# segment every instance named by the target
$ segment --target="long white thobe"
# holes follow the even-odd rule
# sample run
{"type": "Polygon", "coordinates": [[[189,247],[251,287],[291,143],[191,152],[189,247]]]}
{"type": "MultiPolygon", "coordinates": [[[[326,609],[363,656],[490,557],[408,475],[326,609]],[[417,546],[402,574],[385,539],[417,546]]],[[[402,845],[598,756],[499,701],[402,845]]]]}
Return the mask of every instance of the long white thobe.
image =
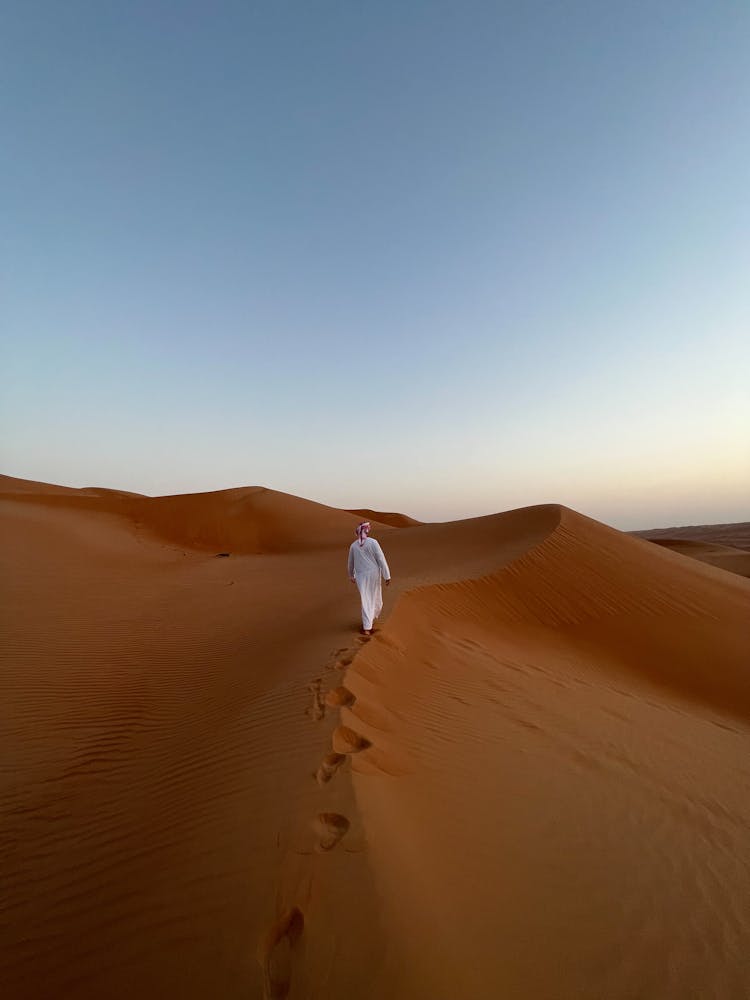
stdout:
{"type": "Polygon", "coordinates": [[[348,559],[348,576],[355,579],[361,597],[363,630],[372,630],[374,620],[378,617],[382,610],[383,603],[382,599],[381,578],[390,580],[390,571],[383,552],[378,542],[372,538],[366,538],[362,546],[357,539],[350,547],[348,559]]]}

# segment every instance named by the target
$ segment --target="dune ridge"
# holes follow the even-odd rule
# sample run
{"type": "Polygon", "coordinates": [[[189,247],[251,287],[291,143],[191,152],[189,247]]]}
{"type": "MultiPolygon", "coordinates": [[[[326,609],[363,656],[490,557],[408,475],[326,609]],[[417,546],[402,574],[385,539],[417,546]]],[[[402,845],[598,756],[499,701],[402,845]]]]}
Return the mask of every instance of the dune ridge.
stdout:
{"type": "MultiPolygon", "coordinates": [[[[353,536],[358,518],[349,512],[262,487],[245,487],[204,493],[153,497],[122,491],[90,487],[79,490],[2,477],[0,484],[0,498],[118,516],[172,544],[207,551],[225,551],[244,554],[279,553],[337,545],[345,535],[353,536]]],[[[393,525],[375,521],[376,527],[388,529],[393,525]]],[[[394,522],[402,515],[390,515],[394,522]]]]}
{"type": "Polygon", "coordinates": [[[355,792],[370,842],[377,881],[408,975],[395,986],[400,995],[449,996],[629,997],[744,996],[750,981],[742,900],[748,892],[748,801],[744,794],[750,713],[748,614],[750,590],[745,581],[658,550],[563,508],[559,525],[546,539],[490,577],[421,588],[402,596],[381,633],[355,658],[344,679],[356,702],[340,711],[343,723],[373,745],[352,761],[355,792]],[[439,939],[442,961],[432,964],[424,958],[439,939]],[[695,745],[702,746],[703,760],[692,759],[695,745]]]}

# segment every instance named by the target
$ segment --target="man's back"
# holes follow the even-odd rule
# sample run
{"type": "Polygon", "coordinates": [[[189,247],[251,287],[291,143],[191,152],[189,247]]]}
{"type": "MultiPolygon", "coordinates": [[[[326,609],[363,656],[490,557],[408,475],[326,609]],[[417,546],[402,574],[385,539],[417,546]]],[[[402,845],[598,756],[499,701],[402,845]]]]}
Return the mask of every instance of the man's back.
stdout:
{"type": "Polygon", "coordinates": [[[380,575],[382,571],[385,560],[382,550],[376,539],[367,537],[362,545],[357,539],[350,547],[350,557],[355,574],[362,575],[371,573],[380,575]]]}

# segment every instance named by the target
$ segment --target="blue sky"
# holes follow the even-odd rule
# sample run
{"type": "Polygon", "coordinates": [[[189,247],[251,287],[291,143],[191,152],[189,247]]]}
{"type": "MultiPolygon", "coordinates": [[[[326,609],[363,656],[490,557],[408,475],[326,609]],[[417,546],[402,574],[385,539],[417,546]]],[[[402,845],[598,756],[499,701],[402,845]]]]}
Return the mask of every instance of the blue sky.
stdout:
{"type": "Polygon", "coordinates": [[[747,519],[750,506],[750,6],[739,2],[530,3],[448,2],[33,2],[6,4],[0,54],[1,295],[3,472],[47,481],[167,493],[261,484],[340,506],[364,505],[439,520],[557,500],[621,527],[747,519]]]}

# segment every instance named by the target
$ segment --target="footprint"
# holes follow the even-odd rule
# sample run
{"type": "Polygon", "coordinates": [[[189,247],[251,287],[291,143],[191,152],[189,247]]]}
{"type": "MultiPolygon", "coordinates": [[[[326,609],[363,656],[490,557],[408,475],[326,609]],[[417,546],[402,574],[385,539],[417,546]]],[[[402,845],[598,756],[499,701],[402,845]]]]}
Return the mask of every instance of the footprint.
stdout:
{"type": "Polygon", "coordinates": [[[345,656],[341,657],[336,663],[336,669],[342,670],[349,666],[353,661],[354,657],[354,653],[350,653],[345,656]]]}
{"type": "Polygon", "coordinates": [[[338,844],[348,831],[350,827],[350,822],[345,816],[335,813],[320,813],[317,818],[315,824],[320,837],[316,848],[322,852],[330,851],[338,844]]]}
{"type": "Polygon", "coordinates": [[[325,707],[321,692],[321,680],[317,679],[308,685],[308,690],[313,694],[312,705],[308,708],[307,712],[314,721],[319,721],[325,716],[325,707]]]}
{"type": "Polygon", "coordinates": [[[333,750],[338,753],[347,754],[352,754],[360,752],[368,748],[372,745],[370,741],[350,728],[345,726],[340,726],[334,731],[332,739],[333,750]]]}
{"type": "Polygon", "coordinates": [[[328,691],[325,696],[325,703],[332,707],[349,706],[356,700],[354,695],[349,689],[344,686],[339,686],[328,691]]]}
{"type": "Polygon", "coordinates": [[[322,785],[328,783],[333,777],[341,765],[346,759],[346,755],[334,752],[329,752],[322,761],[315,775],[318,784],[322,785]]]}
{"type": "Polygon", "coordinates": [[[263,986],[264,1000],[282,1000],[287,997],[291,986],[292,966],[292,952],[304,929],[304,916],[297,906],[285,912],[266,934],[259,947],[258,957],[263,971],[263,986]]]}

